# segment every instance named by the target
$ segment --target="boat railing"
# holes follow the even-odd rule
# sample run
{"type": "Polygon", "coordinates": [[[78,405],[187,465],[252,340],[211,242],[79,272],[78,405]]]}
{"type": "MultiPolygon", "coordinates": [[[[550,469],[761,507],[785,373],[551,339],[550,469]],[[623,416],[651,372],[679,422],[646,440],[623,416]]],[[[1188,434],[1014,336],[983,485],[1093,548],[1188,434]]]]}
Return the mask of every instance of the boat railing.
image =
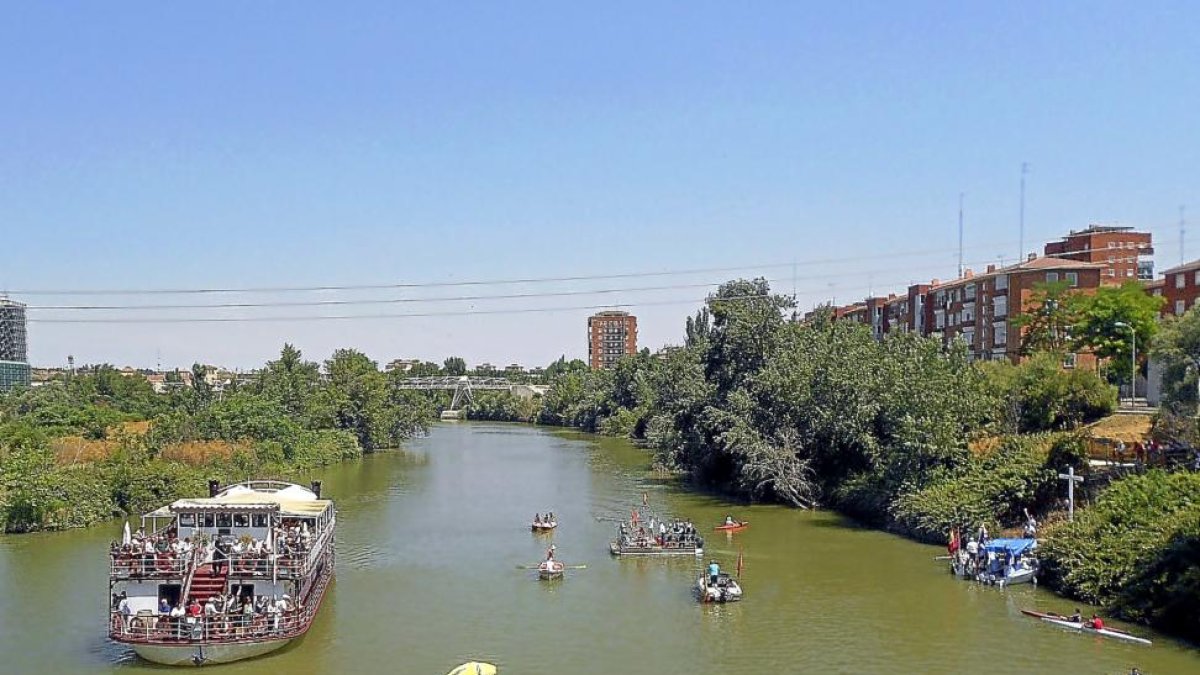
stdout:
{"type": "Polygon", "coordinates": [[[176,577],[183,576],[188,568],[188,557],[184,555],[177,556],[116,553],[110,555],[110,577],[115,579],[176,577]]]}
{"type": "Polygon", "coordinates": [[[294,606],[290,611],[277,613],[221,613],[196,617],[184,616],[174,617],[144,609],[134,614],[123,614],[116,610],[110,611],[109,637],[122,642],[173,645],[234,643],[293,638],[305,632],[315,616],[332,574],[332,568],[328,565],[317,578],[315,587],[305,596],[310,600],[302,606],[294,606]]]}

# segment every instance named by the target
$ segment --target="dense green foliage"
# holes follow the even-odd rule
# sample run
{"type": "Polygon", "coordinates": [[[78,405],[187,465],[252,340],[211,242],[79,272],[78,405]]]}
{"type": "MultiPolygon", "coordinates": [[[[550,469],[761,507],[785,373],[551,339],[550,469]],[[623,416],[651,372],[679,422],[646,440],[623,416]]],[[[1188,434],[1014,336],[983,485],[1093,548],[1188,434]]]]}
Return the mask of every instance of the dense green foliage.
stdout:
{"type": "Polygon", "coordinates": [[[217,393],[204,383],[202,367],[193,368],[195,386],[157,394],[143,377],[124,375],[109,366],[90,368],[62,381],[34,389],[14,391],[0,399],[0,524],[6,532],[80,526],[114,514],[146,510],[178,496],[201,493],[208,478],[226,481],[256,477],[293,475],[323,465],[396,444],[426,428],[435,410],[430,398],[394,387],[401,375],[380,373],[374,362],[355,350],[339,350],[322,366],[304,361],[299,351],[286,344],[278,360],[269,362],[252,382],[217,393]],[[125,427],[136,422],[148,423],[132,430],[125,427]]]}
{"type": "Polygon", "coordinates": [[[1069,466],[1082,467],[1086,465],[1085,445],[1082,438],[1075,434],[1043,435],[1006,436],[997,450],[967,463],[953,476],[915,491],[902,494],[895,502],[892,515],[897,529],[923,541],[942,542],[953,527],[965,532],[975,531],[980,524],[986,524],[992,532],[1021,523],[1026,509],[1034,513],[1044,512],[1057,506],[1061,483],[1057,478],[1058,472],[1069,466]]]}
{"type": "Polygon", "coordinates": [[[1182,632],[1194,639],[1200,638],[1200,474],[1151,472],[1114,482],[1091,507],[1078,513],[1075,521],[1056,529],[1042,549],[1043,579],[1061,591],[1086,601],[1105,604],[1123,618],[1166,626],[1182,632]]]}
{"type": "Polygon", "coordinates": [[[1088,369],[1062,369],[1059,355],[1041,351],[1016,366],[1003,362],[986,362],[978,365],[985,375],[990,394],[1000,405],[997,411],[1000,428],[1007,432],[1032,432],[1071,429],[1112,413],[1116,406],[1116,391],[1093,371],[1088,369]]]}

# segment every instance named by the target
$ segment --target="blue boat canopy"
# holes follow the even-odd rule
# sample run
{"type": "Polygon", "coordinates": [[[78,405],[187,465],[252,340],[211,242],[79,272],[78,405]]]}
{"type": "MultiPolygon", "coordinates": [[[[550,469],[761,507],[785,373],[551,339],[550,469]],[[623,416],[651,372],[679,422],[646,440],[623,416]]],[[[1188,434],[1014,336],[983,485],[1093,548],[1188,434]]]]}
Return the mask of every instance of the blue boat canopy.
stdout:
{"type": "Polygon", "coordinates": [[[986,550],[998,553],[1011,553],[1015,556],[1021,555],[1030,551],[1036,547],[1037,543],[1036,539],[1026,538],[1000,538],[989,540],[984,549],[986,550]]]}

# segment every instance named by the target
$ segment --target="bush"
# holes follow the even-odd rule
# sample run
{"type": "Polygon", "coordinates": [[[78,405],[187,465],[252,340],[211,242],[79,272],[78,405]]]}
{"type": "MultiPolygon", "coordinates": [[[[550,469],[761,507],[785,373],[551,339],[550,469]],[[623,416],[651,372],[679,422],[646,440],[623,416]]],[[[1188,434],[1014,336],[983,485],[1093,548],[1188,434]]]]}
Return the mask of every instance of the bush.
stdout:
{"type": "Polygon", "coordinates": [[[999,399],[1006,414],[1003,423],[1008,431],[1029,432],[1072,429],[1110,414],[1116,407],[1116,390],[1093,371],[1086,369],[1062,369],[1060,356],[1052,353],[1040,353],[1018,365],[999,362],[981,363],[979,367],[985,375],[988,389],[999,399]]]}
{"type": "Polygon", "coordinates": [[[1200,474],[1152,472],[1115,481],[1090,508],[1077,513],[1076,520],[1053,529],[1042,549],[1042,580],[1063,593],[1088,602],[1108,605],[1116,615],[1128,620],[1152,623],[1195,639],[1200,637],[1200,474]]]}
{"type": "Polygon", "coordinates": [[[1055,504],[1058,485],[1057,472],[1067,466],[1082,466],[1084,462],[1084,443],[1078,435],[1006,436],[999,449],[984,457],[975,460],[959,474],[915,491],[902,494],[891,507],[895,527],[923,541],[944,542],[948,532],[955,527],[971,532],[984,522],[993,531],[1022,522],[1025,508],[1037,513],[1055,504]]]}

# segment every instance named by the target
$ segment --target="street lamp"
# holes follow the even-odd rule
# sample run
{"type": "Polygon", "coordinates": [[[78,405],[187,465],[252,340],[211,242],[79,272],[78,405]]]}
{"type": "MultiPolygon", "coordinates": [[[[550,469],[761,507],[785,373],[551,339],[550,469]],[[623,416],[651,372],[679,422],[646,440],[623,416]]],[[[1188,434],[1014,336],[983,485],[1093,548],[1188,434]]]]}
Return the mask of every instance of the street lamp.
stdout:
{"type": "Polygon", "coordinates": [[[1115,322],[1113,326],[1129,329],[1132,337],[1131,350],[1131,389],[1130,406],[1133,407],[1135,403],[1136,389],[1136,331],[1130,324],[1123,322],[1115,322]]]}

